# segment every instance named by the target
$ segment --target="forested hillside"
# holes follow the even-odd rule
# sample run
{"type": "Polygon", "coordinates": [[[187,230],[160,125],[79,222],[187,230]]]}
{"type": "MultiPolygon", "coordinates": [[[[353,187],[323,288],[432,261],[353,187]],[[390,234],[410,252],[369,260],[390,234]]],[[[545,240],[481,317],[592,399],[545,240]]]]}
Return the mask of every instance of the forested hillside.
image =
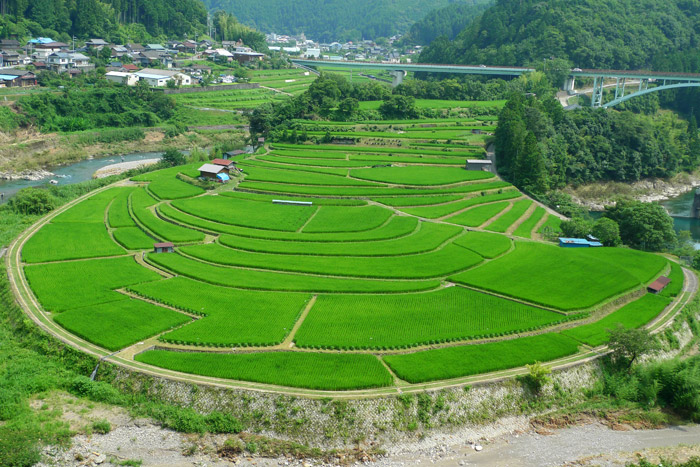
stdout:
{"type": "Polygon", "coordinates": [[[445,7],[436,9],[427,14],[424,18],[412,25],[410,29],[403,38],[406,44],[418,44],[427,45],[440,36],[445,36],[450,39],[454,39],[473,19],[485,11],[493,2],[493,0],[460,0],[459,2],[451,4],[445,7]]]}
{"type": "Polygon", "coordinates": [[[11,0],[0,0],[0,37],[8,37],[12,35],[23,37],[43,35],[66,41],[72,35],[82,38],[104,37],[123,44],[128,41],[139,41],[158,36],[181,37],[185,34],[192,34],[206,31],[207,11],[201,0],[11,0]]]}
{"type": "Polygon", "coordinates": [[[536,63],[552,57],[569,59],[573,66],[584,68],[637,69],[667,62],[666,55],[696,47],[699,38],[696,29],[700,16],[700,0],[497,0],[494,6],[462,31],[453,42],[439,41],[431,45],[421,56],[422,62],[509,65],[524,65],[536,63]]]}
{"type": "Polygon", "coordinates": [[[321,41],[331,41],[369,39],[381,37],[389,37],[399,32],[403,33],[416,21],[422,18],[430,11],[450,4],[452,0],[438,0],[427,2],[415,0],[300,0],[293,2],[282,0],[205,0],[207,6],[214,10],[221,9],[235,14],[241,22],[266,32],[275,32],[281,34],[294,34],[305,33],[307,37],[321,41]]]}

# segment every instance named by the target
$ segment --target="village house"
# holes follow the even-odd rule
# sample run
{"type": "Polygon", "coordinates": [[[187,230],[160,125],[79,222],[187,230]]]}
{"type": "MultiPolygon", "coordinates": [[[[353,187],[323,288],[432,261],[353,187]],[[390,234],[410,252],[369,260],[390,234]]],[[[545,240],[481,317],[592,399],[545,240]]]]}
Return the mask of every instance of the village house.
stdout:
{"type": "Polygon", "coordinates": [[[2,57],[2,62],[4,67],[12,67],[20,65],[20,56],[18,52],[7,50],[3,50],[0,54],[2,57]]]}
{"type": "Polygon", "coordinates": [[[129,53],[128,49],[125,46],[121,45],[112,45],[111,47],[110,45],[111,54],[111,58],[120,58],[129,53]]]}
{"type": "Polygon", "coordinates": [[[119,71],[111,71],[105,74],[105,78],[110,81],[129,86],[134,86],[139,82],[139,78],[136,74],[123,72],[119,71]]]}
{"type": "Polygon", "coordinates": [[[21,46],[19,41],[12,39],[0,39],[0,49],[5,50],[16,50],[20,48],[21,46]]]}
{"type": "Polygon", "coordinates": [[[57,52],[48,56],[47,61],[48,68],[52,71],[60,73],[69,71],[75,69],[83,71],[96,68],[90,62],[90,58],[80,53],[61,52],[57,52]]]}
{"type": "Polygon", "coordinates": [[[0,70],[0,87],[16,87],[37,86],[37,81],[36,76],[33,72],[25,70],[5,69],[0,70]]]}
{"type": "Polygon", "coordinates": [[[42,60],[47,60],[50,55],[54,53],[63,52],[68,52],[68,45],[64,43],[58,42],[50,42],[46,43],[40,43],[33,45],[33,49],[32,58],[42,60]]]}
{"type": "Polygon", "coordinates": [[[160,87],[167,86],[168,81],[174,80],[177,84],[186,86],[192,84],[192,80],[190,76],[180,72],[179,71],[145,68],[135,73],[140,79],[145,79],[151,87],[160,87]]]}
{"type": "Polygon", "coordinates": [[[108,43],[102,39],[91,39],[87,41],[86,40],[85,46],[89,49],[93,49],[100,50],[104,47],[109,45],[109,43],[108,43]]]}
{"type": "Polygon", "coordinates": [[[230,180],[228,168],[220,165],[210,164],[204,164],[198,169],[200,173],[200,178],[205,179],[217,181],[222,183],[230,180]]]}
{"type": "MultiPolygon", "coordinates": [[[[265,55],[261,53],[255,52],[249,47],[236,47],[236,49],[232,52],[233,56],[232,58],[237,61],[241,64],[244,64],[253,61],[261,61],[264,59],[265,55]]],[[[296,51],[299,52],[299,50],[296,51]]]]}

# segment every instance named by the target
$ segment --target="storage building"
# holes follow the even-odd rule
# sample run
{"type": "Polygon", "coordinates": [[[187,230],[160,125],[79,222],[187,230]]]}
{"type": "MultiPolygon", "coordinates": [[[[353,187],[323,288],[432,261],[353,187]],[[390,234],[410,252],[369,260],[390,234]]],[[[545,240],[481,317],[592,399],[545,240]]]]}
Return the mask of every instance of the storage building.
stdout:
{"type": "Polygon", "coordinates": [[[563,238],[559,238],[559,246],[565,248],[580,248],[599,247],[603,247],[602,243],[579,238],[565,238],[561,237],[563,238]]]}
{"type": "Polygon", "coordinates": [[[664,276],[661,276],[651,284],[647,288],[648,292],[655,294],[659,293],[671,282],[669,278],[664,276]]]}
{"type": "Polygon", "coordinates": [[[162,242],[160,243],[155,243],[154,246],[154,252],[157,253],[173,253],[174,251],[174,244],[170,242],[162,242]]]}

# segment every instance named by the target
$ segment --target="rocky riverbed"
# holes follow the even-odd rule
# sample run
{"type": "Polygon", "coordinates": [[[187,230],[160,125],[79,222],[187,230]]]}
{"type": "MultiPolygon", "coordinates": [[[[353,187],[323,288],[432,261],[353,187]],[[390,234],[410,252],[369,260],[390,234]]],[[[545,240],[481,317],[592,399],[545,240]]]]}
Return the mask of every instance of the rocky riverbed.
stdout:
{"type": "Polygon", "coordinates": [[[45,179],[54,176],[54,173],[41,169],[35,170],[26,170],[19,172],[0,172],[0,180],[10,180],[8,181],[18,180],[37,181],[45,179]]]}
{"type": "Polygon", "coordinates": [[[575,202],[593,211],[603,211],[606,205],[614,205],[615,199],[621,196],[629,197],[646,202],[662,201],[674,198],[690,191],[700,186],[700,172],[691,174],[679,174],[669,179],[647,179],[632,183],[604,182],[588,184],[575,187],[568,187],[565,191],[572,195],[575,202]]]}
{"type": "Polygon", "coordinates": [[[93,178],[104,178],[113,175],[117,175],[130,170],[159,163],[160,159],[156,158],[151,159],[139,160],[118,163],[106,166],[96,171],[93,178]]]}
{"type": "Polygon", "coordinates": [[[625,426],[616,426],[614,430],[596,421],[577,426],[550,431],[531,427],[526,420],[502,420],[499,427],[485,426],[482,432],[467,436],[463,433],[429,438],[419,442],[388,446],[387,456],[371,460],[331,463],[313,459],[298,459],[287,456],[268,459],[245,453],[222,457],[218,453],[227,437],[222,435],[208,436],[186,435],[161,428],[144,419],[129,420],[116,413],[112,418],[114,428],[107,434],[77,435],[69,449],[50,447],[44,450],[45,460],[40,466],[59,465],[63,466],[132,465],[127,462],[140,462],[144,466],[208,466],[255,465],[261,467],[284,466],[301,466],[364,465],[380,467],[404,467],[416,465],[458,466],[473,465],[486,466],[623,466],[642,457],[658,462],[660,457],[682,461],[700,454],[700,425],[676,426],[655,430],[635,430],[625,426]],[[513,424],[507,434],[496,434],[509,424],[513,424]],[[115,417],[122,417],[122,422],[115,423],[115,417]]]}

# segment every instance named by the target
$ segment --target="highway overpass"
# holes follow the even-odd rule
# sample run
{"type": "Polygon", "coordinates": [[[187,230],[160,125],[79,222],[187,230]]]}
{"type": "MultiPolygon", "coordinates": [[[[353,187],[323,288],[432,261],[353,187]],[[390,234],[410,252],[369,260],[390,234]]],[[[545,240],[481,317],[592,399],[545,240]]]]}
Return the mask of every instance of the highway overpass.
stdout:
{"type": "MultiPolygon", "coordinates": [[[[686,87],[700,87],[700,74],[635,70],[604,70],[575,68],[570,71],[568,78],[561,88],[571,93],[575,93],[575,78],[590,78],[594,79],[592,102],[592,107],[611,107],[627,100],[636,95],[641,95],[664,90],[686,87]],[[603,103],[603,86],[606,81],[609,83],[615,79],[615,98],[609,102],[603,103]],[[638,80],[638,84],[628,89],[627,80],[638,80]]],[[[407,72],[422,72],[480,75],[499,77],[515,77],[535,71],[535,68],[521,67],[472,65],[432,64],[415,64],[357,61],[312,60],[292,58],[290,62],[305,67],[327,67],[362,70],[381,70],[388,71],[393,77],[392,85],[396,86],[402,82],[407,72]]]]}

